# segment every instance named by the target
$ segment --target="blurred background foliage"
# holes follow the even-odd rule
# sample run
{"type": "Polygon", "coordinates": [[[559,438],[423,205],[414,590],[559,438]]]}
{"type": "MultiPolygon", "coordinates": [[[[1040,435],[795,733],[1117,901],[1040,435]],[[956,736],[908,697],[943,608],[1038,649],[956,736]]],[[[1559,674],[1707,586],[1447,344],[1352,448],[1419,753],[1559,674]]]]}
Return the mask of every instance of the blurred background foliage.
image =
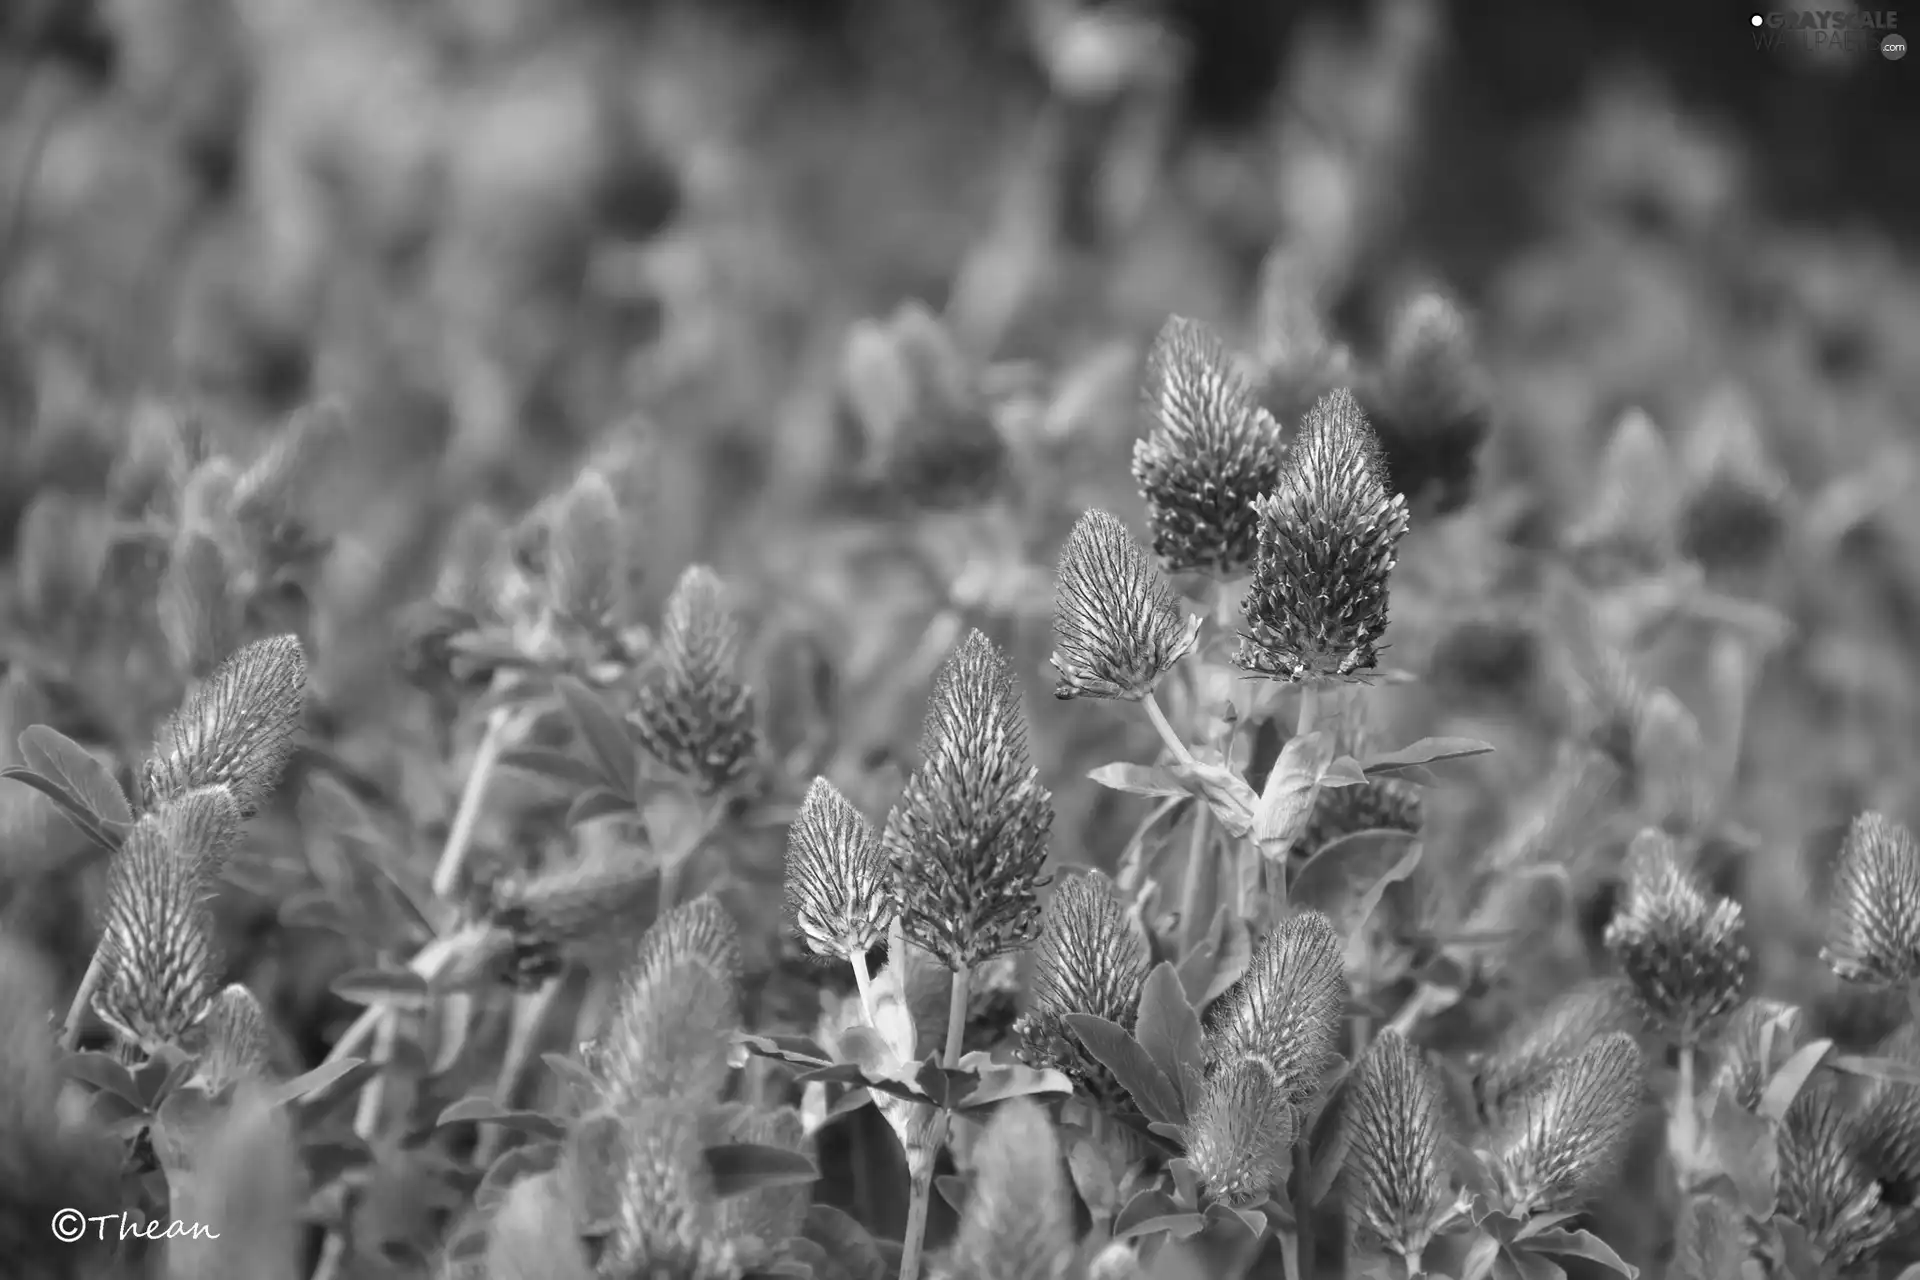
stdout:
{"type": "MultiPolygon", "coordinates": [[[[1716,593],[1751,603],[1763,657],[1733,770],[1725,877],[1747,903],[1767,988],[1847,1021],[1807,906],[1846,822],[1863,807],[1911,821],[1920,741],[1920,510],[1910,500],[1920,406],[1920,277],[1910,240],[1920,178],[1890,161],[1920,115],[1914,63],[1756,52],[1742,7],[1520,3],[974,0],[15,0],[0,10],[0,435],[0,757],[36,721],[133,759],[180,685],[143,647],[155,626],[139,537],[146,447],[163,419],[202,451],[254,456],[297,408],[323,398],[343,407],[347,446],[314,463],[301,488],[337,541],[307,579],[317,748],[353,778],[378,778],[423,831],[444,830],[450,801],[446,708],[407,684],[408,607],[431,591],[474,522],[514,520],[597,451],[642,490],[641,591],[656,606],[689,560],[713,562],[745,600],[773,747],[882,812],[910,758],[929,675],[963,624],[985,627],[1023,663],[1037,759],[1058,800],[1057,857],[1110,866],[1138,816],[1136,804],[1076,779],[1107,759],[1152,757],[1144,720],[1045,698],[1051,558],[1076,515],[1097,504],[1140,524],[1128,472],[1141,352],[1171,312],[1210,322],[1267,369],[1269,401],[1291,423],[1298,388],[1274,373],[1319,341],[1366,370],[1391,361],[1394,324],[1412,297],[1439,289],[1466,313],[1493,423],[1471,489],[1418,510],[1394,587],[1390,663],[1428,678],[1374,694],[1385,737],[1468,731],[1502,748],[1471,786],[1436,794],[1427,838],[1466,857],[1511,823],[1564,732],[1532,670],[1544,582],[1570,559],[1567,529],[1604,499],[1603,455],[1625,413],[1643,409],[1676,459],[1735,419],[1789,486],[1787,550],[1752,563],[1690,549],[1716,593]],[[908,348],[917,419],[987,420],[1008,447],[986,503],[943,491],[966,478],[943,453],[915,467],[857,371],[876,341],[908,348]],[[913,345],[930,309],[952,342],[913,345]]],[[[26,793],[0,795],[0,898],[9,922],[76,981],[89,944],[76,836],[26,793]]],[[[310,1059],[342,1022],[324,984],[341,966],[277,925],[271,878],[232,912],[234,980],[253,982],[310,1059]]],[[[1703,709],[1697,663],[1653,650],[1646,676],[1703,709]]],[[[277,838],[291,851],[322,839],[289,786],[277,838]]],[[[1516,982],[1562,985],[1567,965],[1516,982]]]]}

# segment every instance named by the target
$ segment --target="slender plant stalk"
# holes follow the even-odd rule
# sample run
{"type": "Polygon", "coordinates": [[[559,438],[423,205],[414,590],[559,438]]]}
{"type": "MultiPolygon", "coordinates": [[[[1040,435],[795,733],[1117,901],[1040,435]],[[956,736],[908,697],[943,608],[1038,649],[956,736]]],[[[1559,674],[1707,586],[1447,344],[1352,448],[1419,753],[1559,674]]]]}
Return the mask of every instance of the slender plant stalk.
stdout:
{"type": "Polygon", "coordinates": [[[1179,763],[1191,767],[1195,762],[1190,750],[1174,729],[1160,704],[1156,694],[1149,690],[1143,700],[1143,704],[1156,729],[1179,763]]]}
{"type": "MultiPolygon", "coordinates": [[[[554,1002],[563,984],[563,978],[553,978],[533,992],[516,996],[513,1005],[509,1044],[496,1081],[494,1100],[502,1110],[510,1109],[554,1002]]],[[[483,1125],[477,1140],[474,1158],[476,1165],[482,1168],[489,1166],[507,1132],[502,1125],[483,1125]]]]}
{"type": "Polygon", "coordinates": [[[455,893],[468,856],[491,774],[503,750],[514,715],[512,707],[499,707],[490,712],[432,881],[434,895],[442,901],[449,901],[455,893]]]}
{"type": "Polygon", "coordinates": [[[1691,1192],[1694,1173],[1694,1160],[1699,1138],[1699,1124],[1696,1097],[1695,1070],[1695,1048],[1690,1040],[1682,1040],[1677,1051],[1677,1074],[1668,1137],[1670,1156],[1674,1160],[1682,1193],[1691,1192]]]}
{"type": "MultiPolygon", "coordinates": [[[[436,938],[427,943],[409,963],[409,968],[429,983],[441,974],[469,942],[472,935],[462,932],[436,938]]],[[[323,1062],[332,1063],[352,1055],[374,1036],[380,1023],[392,1007],[377,1003],[364,1010],[330,1050],[323,1062]]]]}
{"type": "MultiPolygon", "coordinates": [[[[371,1077],[357,1101],[353,1131],[362,1141],[371,1144],[377,1136],[385,1097],[386,1072],[380,1070],[371,1077]]],[[[332,1228],[327,1235],[312,1280],[336,1280],[346,1256],[346,1240],[339,1228],[332,1228]]],[[[372,1058],[376,1065],[383,1066],[390,1061],[397,1039],[397,1016],[387,1010],[388,1015],[378,1021],[372,1058]]]]}
{"type": "Polygon", "coordinates": [[[1308,1280],[1316,1274],[1316,1243],[1313,1220],[1314,1206],[1305,1203],[1305,1194],[1311,1179],[1312,1163],[1308,1142],[1304,1136],[1297,1141],[1293,1151],[1293,1202],[1295,1218],[1294,1251],[1295,1270],[1291,1273],[1299,1280],[1308,1280]]]}
{"type": "Polygon", "coordinates": [[[859,949],[849,952],[848,959],[854,974],[864,1015],[869,1026],[873,1025],[874,1017],[870,973],[867,954],[859,949]]]}
{"type": "Polygon", "coordinates": [[[106,961],[104,946],[97,944],[84,975],[71,1003],[65,1018],[60,1044],[62,1049],[70,1051],[75,1047],[91,1000],[104,974],[106,961]]]}
{"type": "MultiPolygon", "coordinates": [[[[930,1209],[931,1185],[939,1149],[945,1143],[950,1113],[942,1109],[930,1130],[929,1155],[925,1168],[914,1176],[907,1227],[904,1238],[899,1280],[919,1280],[927,1218],[930,1209]]],[[[970,998],[971,972],[969,967],[961,966],[954,971],[950,993],[946,1040],[942,1060],[943,1066],[950,1070],[956,1067],[962,1052],[965,1024],[970,998]]]]}

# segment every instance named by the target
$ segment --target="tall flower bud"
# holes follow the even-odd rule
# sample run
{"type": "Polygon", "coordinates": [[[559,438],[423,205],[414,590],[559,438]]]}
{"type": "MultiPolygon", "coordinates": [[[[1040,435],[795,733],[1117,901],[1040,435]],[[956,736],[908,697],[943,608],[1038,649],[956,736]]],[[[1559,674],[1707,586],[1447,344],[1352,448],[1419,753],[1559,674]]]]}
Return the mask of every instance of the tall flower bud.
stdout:
{"type": "Polygon", "coordinates": [[[817,956],[842,959],[865,954],[884,937],[893,915],[890,871],[878,833],[836,787],[824,777],[817,777],[810,786],[800,811],[790,829],[786,859],[786,898],[790,915],[804,944],[817,956]]]}
{"type": "Polygon", "coordinates": [[[1201,619],[1182,619],[1173,595],[1142,549],[1117,518],[1102,510],[1088,511],[1073,528],[1059,559],[1055,629],[1058,646],[1051,660],[1060,676],[1056,698],[1082,697],[1139,700],[1149,693],[1161,677],[1194,647],[1201,619]]]}
{"type": "Polygon", "coordinates": [[[1253,502],[1277,484],[1284,450],[1279,424],[1258,405],[1250,388],[1233,370],[1228,353],[1216,335],[1197,321],[1173,316],[1161,330],[1149,354],[1142,394],[1154,421],[1147,436],[1134,444],[1132,472],[1147,503],[1154,550],[1167,572],[1204,570],[1228,576],[1243,572],[1255,559],[1258,541],[1253,502]]]}
{"type": "Polygon", "coordinates": [[[1022,1058],[1032,1067],[1056,1067],[1103,1097],[1113,1098],[1120,1090],[1104,1067],[1085,1051],[1063,1019],[1070,1013],[1092,1014],[1132,1030],[1149,964],[1147,944],[1122,907],[1110,878],[1096,871],[1064,881],[1056,888],[1047,907],[1032,974],[1033,1005],[1016,1024],[1022,1058]]]}
{"type": "Polygon", "coordinates": [[[709,568],[695,564],[683,573],[669,599],[660,647],[660,666],[639,693],[639,709],[633,723],[643,745],[656,759],[710,793],[737,779],[748,768],[758,743],[753,695],[738,676],[738,626],[725,602],[723,585],[709,568]]]}
{"type": "Polygon", "coordinates": [[[1780,1212],[1805,1230],[1816,1256],[1836,1272],[1846,1271],[1874,1254],[1899,1231],[1893,1208],[1882,1200],[1882,1190],[1853,1148],[1853,1126],[1843,1102],[1828,1083],[1814,1080],[1795,1097],[1779,1130],[1777,1182],[1780,1212]]]}
{"type": "Polygon", "coordinates": [[[103,980],[94,1002],[97,1013],[128,1040],[144,1048],[182,1044],[207,1016],[216,987],[217,962],[207,901],[210,889],[202,867],[179,855],[168,840],[161,816],[151,813],[137,822],[110,864],[103,942],[103,980]]]}
{"type": "Polygon", "coordinates": [[[1650,828],[1635,839],[1629,854],[1629,873],[1622,901],[1605,934],[1605,943],[1633,985],[1651,1020],[1680,1043],[1691,1045],[1741,1002],[1751,957],[1744,942],[1740,906],[1729,899],[1712,900],[1680,866],[1672,837],[1650,828]]]}
{"type": "Polygon", "coordinates": [[[1274,679],[1347,678],[1377,666],[1377,644],[1387,628],[1389,577],[1397,561],[1397,545],[1410,526],[1404,497],[1388,492],[1377,440],[1351,392],[1336,391],[1321,399],[1309,413],[1273,491],[1257,501],[1259,556],[1243,608],[1247,626],[1234,662],[1255,674],[1274,679]]]}
{"type": "Polygon", "coordinates": [[[1557,997],[1536,1017],[1521,1022],[1477,1063],[1472,1088],[1482,1121],[1497,1128],[1506,1121],[1525,1098],[1545,1085],[1559,1068],[1604,1034],[1636,1030],[1643,1019],[1630,983],[1610,978],[1591,981],[1557,997]]]}
{"type": "Polygon", "coordinates": [[[224,786],[230,791],[243,820],[254,815],[274,789],[291,754],[305,709],[307,668],[304,652],[296,636],[286,635],[250,643],[227,659],[209,679],[192,689],[179,710],[163,726],[144,771],[144,788],[149,805],[159,805],[201,787],[224,786]]]}
{"type": "Polygon", "coordinates": [[[923,744],[924,758],[888,819],[884,839],[896,875],[896,895],[906,937],[953,968],[967,967],[1031,944],[1040,929],[1037,896],[1053,815],[1050,792],[1038,783],[1038,770],[1029,764],[1019,695],[1008,658],[977,629],[964,639],[942,669],[930,699],[923,744]]]}
{"type": "Polygon", "coordinates": [[[1543,1087],[1523,1100],[1498,1150],[1494,1170],[1498,1182],[1517,1212],[1526,1214],[1575,1208],[1608,1185],[1618,1170],[1640,1111],[1644,1073],[1643,1056],[1630,1034],[1615,1032],[1601,1037],[1555,1071],[1543,1087]]]}
{"type": "Polygon", "coordinates": [[[1368,396],[1368,408],[1379,431],[1392,486],[1413,502],[1443,513],[1460,508],[1470,496],[1479,451],[1491,428],[1491,402],[1485,374],[1476,357],[1466,321],[1457,306],[1443,295],[1429,292],[1417,296],[1401,309],[1392,326],[1382,377],[1368,396]]]}
{"type": "Polygon", "coordinates": [[[1249,1057],[1220,1067],[1206,1082],[1185,1137],[1187,1156],[1212,1198],[1236,1206],[1261,1203],[1284,1178],[1288,1160],[1298,1131],[1299,1112],[1290,1100],[1288,1089],[1263,1058],[1249,1057]]]}
{"type": "Polygon", "coordinates": [[[1920,980],[1920,846],[1906,827],[1872,811],[1857,816],[1844,839],[1834,880],[1831,913],[1823,955],[1836,974],[1848,981],[1902,986],[1920,980]]]}
{"type": "Polygon", "coordinates": [[[1015,1099],[997,1109],[974,1153],[975,1181],[952,1248],[940,1273],[951,1280],[1066,1280],[1073,1275],[1077,1240],[1059,1146],[1047,1112],[1029,1099],[1015,1099]]]}
{"type": "Polygon", "coordinates": [[[1306,912],[1284,922],[1267,934],[1253,954],[1246,974],[1225,997],[1210,1033],[1210,1058],[1222,1068],[1251,1057],[1266,1062],[1289,1102],[1304,1106],[1317,1095],[1328,1062],[1335,1052],[1347,998],[1342,940],[1325,915],[1306,912]]]}
{"type": "Polygon", "coordinates": [[[1399,1033],[1389,1030],[1378,1037],[1359,1066],[1346,1113],[1350,1141],[1347,1166],[1348,1204],[1359,1239],[1409,1260],[1419,1259],[1444,1208],[1448,1189],[1442,1149],[1442,1100],[1428,1063],[1399,1033]]]}
{"type": "Polygon", "coordinates": [[[561,616],[592,629],[611,625],[618,617],[628,579],[627,533],[615,493],[606,476],[595,467],[582,472],[560,498],[550,524],[544,573],[552,603],[561,616]]]}

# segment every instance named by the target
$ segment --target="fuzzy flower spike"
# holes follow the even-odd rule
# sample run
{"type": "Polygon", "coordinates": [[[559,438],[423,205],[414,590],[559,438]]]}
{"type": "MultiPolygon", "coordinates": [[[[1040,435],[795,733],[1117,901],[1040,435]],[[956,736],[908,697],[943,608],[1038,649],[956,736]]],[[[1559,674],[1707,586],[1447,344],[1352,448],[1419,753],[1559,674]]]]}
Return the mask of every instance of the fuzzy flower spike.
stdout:
{"type": "Polygon", "coordinates": [[[1027,946],[1039,932],[1038,888],[1053,816],[1051,796],[1028,761],[1023,713],[1008,658],[977,629],[961,642],[940,673],[930,700],[923,745],[924,761],[909,780],[885,827],[884,843],[895,872],[897,901],[906,938],[957,970],[1027,946]]]}
{"type": "Polygon", "coordinates": [[[893,916],[887,861],[878,836],[868,822],[831,782],[822,777],[813,781],[790,831],[786,863],[786,902],[799,935],[811,952],[824,958],[847,959],[863,955],[883,939],[893,916]]]}
{"type": "Polygon", "coordinates": [[[1205,325],[1176,315],[1162,328],[1149,354],[1142,395],[1155,422],[1145,438],[1135,443],[1132,472],[1147,503],[1155,553],[1168,573],[1201,570],[1226,575],[1243,573],[1256,557],[1257,531],[1253,502],[1278,482],[1284,449],[1278,424],[1256,401],[1250,388],[1232,369],[1226,348],[1205,325]]]}
{"type": "Polygon", "coordinates": [[[1920,847],[1908,829],[1878,813],[1868,812],[1857,817],[1848,832],[1839,855],[1832,898],[1832,911],[1823,957],[1842,980],[1875,985],[1905,985],[1920,981],[1920,847]]]}
{"type": "Polygon", "coordinates": [[[1605,932],[1605,942],[1633,986],[1652,1023],[1683,1045],[1695,1044],[1738,1006],[1744,993],[1749,953],[1744,943],[1740,905],[1728,899],[1711,899],[1680,866],[1672,837],[1651,828],[1636,838],[1629,853],[1630,869],[1622,905],[1605,932]]]}
{"type": "Polygon", "coordinates": [[[633,722],[644,748],[659,761],[710,795],[738,779],[748,768],[758,747],[754,696],[738,675],[739,630],[725,599],[725,586],[709,567],[695,564],[683,572],[668,602],[660,648],[660,666],[640,692],[638,712],[633,722]]]}
{"type": "Polygon", "coordinates": [[[1351,393],[1341,389],[1322,398],[1309,412],[1276,488],[1257,502],[1259,553],[1244,608],[1247,626],[1234,662],[1257,675],[1277,680],[1346,679],[1377,666],[1377,644],[1387,627],[1389,577],[1397,561],[1397,545],[1410,527],[1404,497],[1387,492],[1386,472],[1373,431],[1351,393]]]}
{"type": "Polygon", "coordinates": [[[1058,645],[1051,661],[1061,677],[1054,694],[1060,700],[1079,697],[1138,700],[1146,696],[1162,676],[1194,647],[1201,619],[1182,619],[1173,596],[1145,553],[1117,518],[1102,510],[1088,511],[1073,528],[1060,556],[1055,627],[1058,645]]]}

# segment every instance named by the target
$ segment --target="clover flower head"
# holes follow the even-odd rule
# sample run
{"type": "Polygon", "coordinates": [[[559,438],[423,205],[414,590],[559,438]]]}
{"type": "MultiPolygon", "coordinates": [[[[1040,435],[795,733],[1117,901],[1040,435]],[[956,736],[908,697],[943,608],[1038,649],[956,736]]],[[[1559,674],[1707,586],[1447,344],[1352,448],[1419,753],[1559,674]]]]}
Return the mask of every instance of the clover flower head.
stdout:
{"type": "Polygon", "coordinates": [[[1058,646],[1051,660],[1060,677],[1056,698],[1084,697],[1138,700],[1146,696],[1165,673],[1195,646],[1199,619],[1182,619],[1173,595],[1147,556],[1118,519],[1105,511],[1086,512],[1071,532],[1060,557],[1055,625],[1058,646]]]}
{"type": "Polygon", "coordinates": [[[102,982],[93,1004],[97,1013],[127,1040],[149,1050],[160,1045],[182,1045],[199,1027],[211,1009],[218,965],[208,904],[210,885],[202,867],[173,848],[160,815],[151,813],[136,823],[110,865],[102,949],[104,962],[102,982]]]}
{"type": "Polygon", "coordinates": [[[1256,1056],[1221,1065],[1205,1083],[1185,1138],[1186,1153],[1211,1198],[1235,1206],[1253,1205],[1265,1200],[1285,1177],[1287,1161],[1298,1133],[1299,1112],[1290,1099],[1289,1090],[1267,1062],[1256,1056]]]}
{"type": "Polygon", "coordinates": [[[1809,1242],[1819,1259],[1837,1270],[1847,1270],[1876,1253],[1896,1235],[1902,1225],[1855,1148],[1855,1127],[1842,1100],[1828,1082],[1816,1080],[1805,1086],[1790,1105],[1779,1131],[1777,1184],[1780,1211],[1807,1231],[1809,1242]]]}
{"type": "Polygon", "coordinates": [[[1360,1063],[1348,1105],[1349,1142],[1347,1170],[1350,1209],[1357,1234],[1404,1258],[1418,1259],[1430,1239],[1448,1190],[1443,1158],[1443,1111],[1439,1088],[1424,1057],[1397,1032],[1387,1031],[1376,1040],[1360,1063]]]}
{"type": "Polygon", "coordinates": [[[586,627],[604,627],[614,622],[622,608],[622,594],[628,581],[626,528],[615,492],[605,473],[591,466],[582,472],[559,498],[549,526],[544,575],[552,603],[559,615],[586,627]]]}
{"type": "Polygon", "coordinates": [[[638,710],[632,722],[643,746],[657,760],[711,794],[738,779],[750,765],[759,745],[753,693],[738,677],[738,625],[726,603],[723,583],[709,568],[697,564],[684,571],[669,599],[659,649],[659,666],[638,692],[638,710]]]}
{"type": "Polygon", "coordinates": [[[1258,499],[1258,557],[1243,607],[1246,623],[1234,663],[1258,676],[1289,681],[1352,678],[1377,666],[1377,647],[1387,627],[1389,577],[1397,562],[1397,545],[1410,526],[1405,499],[1390,492],[1374,432],[1351,393],[1343,390],[1326,395],[1310,410],[1273,491],[1258,499]]]}
{"type": "Polygon", "coordinates": [[[1906,985],[1920,980],[1920,848],[1909,829],[1877,812],[1866,812],[1855,818],[1843,842],[1834,879],[1830,921],[1822,954],[1834,972],[1844,980],[1879,985],[1906,985]]]}
{"type": "Polygon", "coordinates": [[[974,1183],[954,1243],[941,1271],[950,1280],[1066,1280],[1075,1273],[1076,1237],[1068,1188],[1056,1135],[1045,1110],[1029,1099],[1015,1099],[998,1108],[974,1152],[974,1183]]]}
{"type": "Polygon", "coordinates": [[[1037,891],[1047,880],[1040,874],[1053,817],[1051,797],[1027,759],[1024,716],[1008,658],[977,630],[960,643],[941,671],[929,702],[921,766],[912,774],[886,825],[883,839],[894,869],[897,901],[906,937],[953,968],[968,967],[1029,945],[1040,931],[1037,891]]]}
{"type": "Polygon", "coordinates": [[[291,752],[306,708],[307,662],[298,638],[287,635],[250,643],[227,659],[209,678],[194,688],[161,730],[144,771],[144,789],[149,805],[154,807],[203,787],[224,786],[231,794],[243,820],[254,815],[277,784],[291,752]]]}
{"type": "Polygon", "coordinates": [[[1609,1184],[1619,1168],[1640,1111],[1645,1061],[1632,1036],[1620,1031],[1601,1036],[1555,1070],[1543,1086],[1523,1099],[1496,1153],[1494,1171],[1497,1182],[1519,1214],[1553,1212],[1577,1207],[1609,1184]]]}
{"type": "Polygon", "coordinates": [[[1209,1035],[1210,1058],[1222,1067],[1254,1056],[1265,1062],[1288,1101],[1302,1107],[1318,1095],[1327,1065],[1335,1053],[1348,993],[1344,970],[1344,944],[1328,917],[1313,911],[1290,918],[1269,932],[1255,949],[1246,974],[1219,1003],[1209,1035]]]}
{"type": "Polygon", "coordinates": [[[891,873],[878,833],[830,781],[821,776],[812,782],[789,833],[785,881],[788,910],[805,945],[818,956],[844,959],[864,954],[883,939],[893,917],[891,873]]]}
{"type": "Polygon", "coordinates": [[[1629,853],[1629,871],[1624,896],[1605,934],[1605,943],[1634,987],[1652,1022],[1689,1046],[1741,1003],[1751,956],[1744,942],[1740,905],[1728,899],[1711,899],[1682,867],[1672,838],[1651,828],[1636,838],[1629,853]]]}
{"type": "Polygon", "coordinates": [[[1033,1004],[1016,1025],[1023,1059],[1034,1067],[1056,1067],[1102,1096],[1115,1099],[1121,1092],[1108,1071],[1085,1051],[1063,1019],[1070,1013],[1092,1014],[1132,1030],[1149,962],[1148,946],[1123,909],[1111,880],[1098,871],[1066,880],[1055,889],[1046,909],[1032,976],[1033,1004]]]}
{"type": "Polygon", "coordinates": [[[1256,401],[1252,391],[1232,367],[1227,350],[1215,334],[1199,322],[1175,316],[1165,324],[1150,350],[1142,395],[1154,425],[1134,447],[1132,470],[1147,505],[1154,552],[1167,572],[1203,570],[1226,576],[1242,572],[1254,561],[1259,540],[1253,502],[1277,484],[1284,450],[1279,425],[1256,401]]]}
{"type": "Polygon", "coordinates": [[[1604,1034],[1637,1030],[1644,1020],[1632,987],[1624,979],[1604,978],[1585,982],[1553,999],[1537,1017],[1522,1020],[1477,1062],[1472,1086],[1482,1121],[1497,1128],[1513,1115],[1517,1106],[1549,1081],[1554,1072],[1604,1034]]]}

